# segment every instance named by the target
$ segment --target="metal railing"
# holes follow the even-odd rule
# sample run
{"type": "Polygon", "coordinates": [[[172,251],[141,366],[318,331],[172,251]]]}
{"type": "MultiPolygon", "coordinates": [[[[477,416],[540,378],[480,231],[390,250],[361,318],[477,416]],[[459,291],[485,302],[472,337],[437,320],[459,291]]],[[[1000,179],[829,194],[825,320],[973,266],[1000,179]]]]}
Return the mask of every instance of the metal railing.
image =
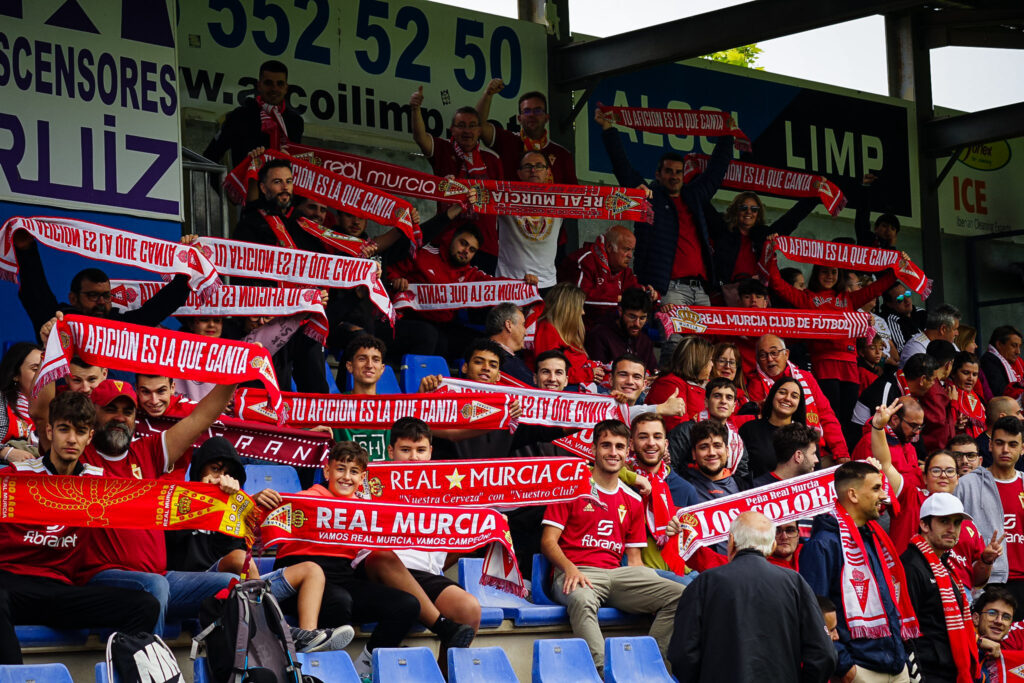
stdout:
{"type": "Polygon", "coordinates": [[[182,163],[184,179],[187,188],[185,221],[183,223],[183,234],[193,233],[202,236],[229,237],[229,217],[228,202],[223,189],[223,183],[228,170],[222,165],[214,162],[187,148],[182,147],[182,163]]]}

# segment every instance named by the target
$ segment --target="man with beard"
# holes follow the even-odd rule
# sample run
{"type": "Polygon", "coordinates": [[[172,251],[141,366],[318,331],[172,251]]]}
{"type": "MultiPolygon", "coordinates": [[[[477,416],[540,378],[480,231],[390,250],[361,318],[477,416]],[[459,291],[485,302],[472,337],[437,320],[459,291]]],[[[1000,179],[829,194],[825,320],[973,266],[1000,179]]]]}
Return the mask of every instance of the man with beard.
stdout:
{"type": "Polygon", "coordinates": [[[740,487],[728,468],[729,454],[727,444],[729,434],[725,424],[708,419],[695,424],[690,435],[692,444],[691,454],[696,467],[688,467],[683,470],[683,477],[693,485],[701,502],[711,500],[740,492],[740,487]]]}
{"type": "Polygon", "coordinates": [[[969,613],[969,602],[949,563],[949,552],[958,544],[962,524],[972,518],[964,510],[961,501],[951,494],[940,492],[929,496],[920,509],[919,532],[901,556],[907,579],[907,590],[919,622],[921,634],[914,641],[917,667],[928,683],[974,683],[980,673],[976,635],[969,613]]]}
{"type": "Polygon", "coordinates": [[[639,497],[619,480],[619,472],[626,463],[630,433],[628,427],[617,420],[605,420],[594,426],[594,467],[592,475],[595,496],[582,496],[571,502],[548,506],[543,522],[542,551],[553,566],[551,590],[553,598],[567,607],[574,634],[587,642],[599,673],[604,671],[604,639],[597,620],[599,606],[611,606],[630,613],[649,613],[655,616],[649,633],[657,641],[664,657],[671,637],[676,606],[683,591],[682,585],[659,576],[651,569],[642,565],[640,550],[646,546],[643,505],[639,497]]]}
{"type": "Polygon", "coordinates": [[[520,355],[524,348],[526,333],[524,312],[515,304],[506,302],[498,304],[489,310],[485,322],[485,335],[497,344],[501,353],[499,359],[502,372],[527,385],[532,384],[534,380],[533,373],[520,355]]]}
{"type": "MultiPolygon", "coordinates": [[[[719,377],[709,381],[705,387],[705,409],[698,416],[698,420],[710,420],[725,427],[728,434],[727,442],[729,459],[727,466],[742,489],[750,488],[752,481],[747,450],[738,430],[739,424],[733,422],[736,405],[737,388],[733,382],[726,378],[719,377]]],[[[691,453],[693,446],[692,432],[697,422],[687,421],[676,425],[668,434],[672,466],[679,471],[683,471],[692,465],[691,453]]],[[[749,421],[750,417],[744,415],[744,422],[749,421]]]]}
{"type": "Polygon", "coordinates": [[[617,319],[597,324],[586,333],[585,348],[589,357],[595,361],[610,362],[625,353],[630,353],[642,359],[647,370],[652,372],[658,369],[651,338],[643,332],[653,305],[645,290],[636,287],[624,291],[619,301],[617,319]]]}
{"type": "MultiPolygon", "coordinates": [[[[81,462],[103,468],[105,476],[140,479],[156,479],[169,470],[193,444],[198,436],[210,427],[228,405],[236,385],[218,385],[196,405],[189,415],[161,434],[132,441],[135,429],[137,402],[135,391],[130,384],[114,380],[105,380],[89,395],[97,408],[94,438],[82,455],[81,462]]],[[[133,590],[145,590],[159,599],[161,608],[154,632],[161,635],[166,619],[194,617],[202,601],[228,585],[234,575],[214,572],[167,572],[166,549],[163,532],[156,530],[97,529],[80,566],[81,578],[90,585],[104,585],[133,590]]]]}
{"type": "Polygon", "coordinates": [[[685,410],[685,402],[675,394],[659,405],[636,404],[646,386],[647,374],[643,361],[638,357],[632,354],[626,353],[615,359],[611,365],[611,374],[610,395],[620,402],[629,406],[629,414],[631,420],[643,413],[653,411],[660,416],[682,416],[685,410]]]}
{"type": "MultiPolygon", "coordinates": [[[[873,439],[884,438],[888,445],[892,465],[902,478],[906,479],[909,486],[915,489],[925,487],[916,445],[924,423],[924,412],[918,400],[911,395],[898,398],[903,407],[902,411],[890,413],[878,428],[874,427],[876,419],[874,416],[869,423],[872,429],[861,438],[853,452],[853,460],[865,460],[873,455],[873,439]],[[877,436],[873,432],[881,432],[877,436]]],[[[883,405],[876,407],[876,416],[878,410],[887,408],[883,405]]]]}
{"type": "Polygon", "coordinates": [[[816,431],[800,423],[791,423],[778,429],[772,436],[772,440],[778,464],[775,469],[753,480],[753,488],[756,488],[811,473],[815,470],[818,464],[817,447],[820,437],[816,431]]]}
{"type": "Polygon", "coordinates": [[[853,681],[888,681],[892,683],[908,683],[907,654],[902,641],[920,635],[913,609],[906,596],[904,571],[891,541],[877,522],[886,501],[881,472],[868,462],[847,462],[834,471],[834,486],[837,498],[833,512],[815,517],[812,535],[801,551],[799,571],[816,595],[827,596],[837,607],[839,641],[834,642],[838,655],[836,676],[846,683],[853,681]],[[863,603],[857,595],[865,596],[863,603]]]}

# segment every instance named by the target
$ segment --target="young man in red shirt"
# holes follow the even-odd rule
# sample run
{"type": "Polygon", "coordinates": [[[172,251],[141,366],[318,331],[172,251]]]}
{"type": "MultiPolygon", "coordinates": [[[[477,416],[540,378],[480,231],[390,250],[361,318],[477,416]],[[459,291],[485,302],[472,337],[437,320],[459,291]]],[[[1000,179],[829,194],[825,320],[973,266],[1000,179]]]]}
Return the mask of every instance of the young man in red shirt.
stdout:
{"type": "MultiPolygon", "coordinates": [[[[93,585],[79,586],[72,584],[76,570],[94,530],[56,525],[42,527],[17,524],[0,524],[0,664],[22,664],[21,650],[14,628],[14,624],[40,624],[60,629],[72,629],[96,627],[111,628],[131,633],[150,630],[160,610],[157,599],[145,592],[93,585]]],[[[80,462],[80,457],[92,438],[96,410],[87,395],[76,392],[63,392],[48,405],[49,419],[46,426],[49,448],[42,457],[17,463],[4,470],[3,474],[34,475],[103,476],[103,469],[80,462]]]]}
{"type": "Polygon", "coordinates": [[[617,420],[605,420],[594,426],[594,467],[592,477],[595,496],[582,496],[571,502],[548,506],[543,520],[542,551],[553,566],[552,597],[567,607],[574,634],[585,639],[600,673],[604,669],[604,640],[596,617],[599,606],[611,606],[631,613],[650,613],[655,616],[649,634],[656,639],[664,657],[673,630],[676,607],[684,589],[680,584],[657,575],[653,569],[642,565],[641,550],[647,546],[643,504],[640,497],[619,481],[619,472],[625,464],[629,449],[630,429],[617,420]],[[623,555],[627,560],[627,566],[622,566],[623,555]]]}

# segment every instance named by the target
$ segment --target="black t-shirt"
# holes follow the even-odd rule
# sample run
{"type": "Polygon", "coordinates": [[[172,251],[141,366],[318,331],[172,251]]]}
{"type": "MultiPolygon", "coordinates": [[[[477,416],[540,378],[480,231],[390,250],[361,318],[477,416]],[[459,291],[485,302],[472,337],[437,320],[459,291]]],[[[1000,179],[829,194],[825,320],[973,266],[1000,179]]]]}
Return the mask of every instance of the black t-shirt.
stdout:
{"type": "Polygon", "coordinates": [[[197,530],[177,530],[164,533],[167,552],[167,570],[205,572],[222,558],[234,550],[245,548],[244,540],[216,532],[197,530]]]}
{"type": "Polygon", "coordinates": [[[751,474],[755,479],[766,473],[773,471],[777,464],[777,460],[772,441],[773,436],[778,427],[772,424],[768,420],[760,418],[746,423],[739,428],[739,433],[747,449],[751,474]]]}

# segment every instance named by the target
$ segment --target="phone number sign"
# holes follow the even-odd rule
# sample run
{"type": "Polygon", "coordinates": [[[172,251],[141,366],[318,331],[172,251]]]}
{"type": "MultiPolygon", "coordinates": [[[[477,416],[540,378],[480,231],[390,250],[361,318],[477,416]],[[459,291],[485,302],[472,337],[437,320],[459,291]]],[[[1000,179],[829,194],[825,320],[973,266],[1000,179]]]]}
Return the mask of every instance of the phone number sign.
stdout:
{"type": "Polygon", "coordinates": [[[303,116],[309,136],[340,140],[365,140],[367,134],[411,145],[409,97],[421,84],[424,89],[424,119],[430,133],[441,136],[458,106],[474,105],[491,78],[501,77],[507,86],[493,101],[490,117],[505,125],[516,115],[518,95],[531,90],[547,91],[546,36],[543,26],[417,0],[195,0],[183,3],[178,25],[181,101],[188,117],[212,119],[225,114],[254,93],[260,63],[269,59],[281,60],[289,69],[288,104],[303,116]]]}

